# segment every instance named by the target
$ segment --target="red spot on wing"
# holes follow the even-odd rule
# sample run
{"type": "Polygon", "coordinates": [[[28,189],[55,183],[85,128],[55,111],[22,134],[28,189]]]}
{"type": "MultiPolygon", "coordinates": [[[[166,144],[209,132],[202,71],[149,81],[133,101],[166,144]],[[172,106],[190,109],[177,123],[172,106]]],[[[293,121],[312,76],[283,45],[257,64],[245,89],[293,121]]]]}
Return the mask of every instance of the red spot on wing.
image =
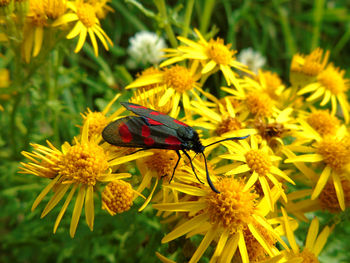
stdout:
{"type": "Polygon", "coordinates": [[[188,126],[188,125],[178,120],[174,119],[174,122],[183,126],[188,126]]]}
{"type": "Polygon", "coordinates": [[[165,139],[165,143],[169,146],[166,148],[171,149],[179,149],[181,144],[180,140],[176,137],[174,136],[170,136],[165,139]]]}
{"type": "Polygon", "coordinates": [[[149,109],[145,107],[144,106],[136,105],[129,105],[130,108],[141,109],[149,109]]]}
{"type": "Polygon", "coordinates": [[[123,142],[128,143],[128,142],[132,141],[132,134],[131,134],[129,129],[127,125],[124,123],[120,125],[118,129],[119,133],[120,136],[123,142]]]}
{"type": "Polygon", "coordinates": [[[147,118],[148,123],[151,125],[163,125],[163,124],[159,122],[149,118],[147,118]]]}
{"type": "Polygon", "coordinates": [[[142,132],[141,132],[143,137],[149,137],[150,135],[150,129],[147,125],[143,125],[142,128],[142,132]]]}
{"type": "Polygon", "coordinates": [[[154,140],[150,137],[146,137],[148,138],[144,138],[144,143],[148,146],[150,146],[154,144],[154,140]]]}
{"type": "Polygon", "coordinates": [[[160,113],[155,111],[153,111],[148,114],[155,115],[160,115],[160,113]]]}

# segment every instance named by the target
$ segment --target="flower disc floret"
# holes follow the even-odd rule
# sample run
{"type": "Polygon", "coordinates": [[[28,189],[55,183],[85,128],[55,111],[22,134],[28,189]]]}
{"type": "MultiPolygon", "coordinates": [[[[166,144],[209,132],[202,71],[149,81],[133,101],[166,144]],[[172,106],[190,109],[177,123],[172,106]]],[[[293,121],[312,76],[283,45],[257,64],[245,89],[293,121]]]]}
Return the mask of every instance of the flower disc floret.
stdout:
{"type": "Polygon", "coordinates": [[[350,160],[350,150],[349,146],[345,141],[341,141],[329,139],[324,139],[326,140],[321,141],[318,147],[318,153],[322,155],[324,159],[324,162],[338,173],[342,172],[347,164],[349,164],[350,160]]]}
{"type": "Polygon", "coordinates": [[[246,101],[248,108],[253,115],[260,116],[268,117],[272,115],[273,102],[270,97],[266,94],[265,93],[249,92],[246,97],[246,101]]]}
{"type": "Polygon", "coordinates": [[[317,76],[317,79],[320,84],[327,89],[333,94],[337,95],[346,92],[348,88],[347,89],[346,81],[343,77],[345,73],[345,71],[330,65],[323,71],[317,76]]]}
{"type": "Polygon", "coordinates": [[[244,185],[244,181],[230,178],[225,178],[215,184],[220,193],[210,192],[207,197],[208,212],[211,223],[216,224],[228,229],[232,233],[236,233],[237,231],[244,230],[248,224],[252,222],[253,218],[252,216],[255,212],[256,200],[258,196],[254,193],[249,191],[243,192],[244,185]]]}
{"type": "Polygon", "coordinates": [[[216,133],[217,135],[221,135],[227,132],[232,131],[238,130],[242,128],[242,127],[241,123],[235,118],[230,116],[221,121],[218,125],[217,130],[216,128],[216,133]]]}
{"type": "Polygon", "coordinates": [[[133,203],[133,191],[131,185],[128,183],[119,181],[115,181],[108,184],[105,188],[102,194],[102,198],[103,208],[108,210],[108,212],[112,215],[114,215],[118,213],[122,213],[129,210],[133,203]]]}
{"type": "Polygon", "coordinates": [[[95,11],[93,6],[87,3],[84,3],[77,6],[77,15],[80,21],[88,28],[94,26],[96,22],[96,16],[95,11]]]}
{"type": "Polygon", "coordinates": [[[340,122],[336,117],[330,114],[326,111],[318,111],[311,113],[307,119],[307,121],[317,132],[323,136],[326,135],[330,135],[335,134],[339,126],[340,122]]]}
{"type": "Polygon", "coordinates": [[[256,172],[257,173],[261,176],[265,176],[270,170],[270,168],[272,165],[271,161],[269,160],[268,155],[260,150],[255,150],[253,149],[248,151],[245,155],[246,161],[251,170],[256,172]]]}
{"type": "Polygon", "coordinates": [[[77,144],[70,147],[66,153],[63,157],[60,166],[60,173],[65,181],[78,183],[82,183],[86,185],[94,186],[99,177],[103,175],[108,168],[107,156],[103,148],[96,144],[92,142],[88,142],[84,144],[77,143],[77,144]]]}
{"type": "Polygon", "coordinates": [[[187,68],[177,65],[170,68],[164,69],[164,81],[167,85],[168,86],[173,88],[177,91],[182,93],[188,90],[192,89],[195,82],[191,73],[187,68]]]}
{"type": "Polygon", "coordinates": [[[154,154],[148,157],[145,158],[147,158],[145,163],[150,170],[156,171],[158,178],[161,178],[165,176],[171,176],[176,163],[178,158],[176,153],[174,152],[176,151],[167,151],[155,149],[156,150],[153,150],[154,154]]]}
{"type": "Polygon", "coordinates": [[[231,49],[230,51],[231,44],[225,45],[223,39],[218,38],[215,40],[211,39],[208,44],[207,51],[208,52],[208,56],[218,64],[225,65],[229,65],[231,61],[234,54],[234,53],[231,49]]]}
{"type": "Polygon", "coordinates": [[[91,112],[89,109],[88,111],[84,116],[83,114],[84,121],[89,120],[89,138],[94,135],[100,135],[105,127],[107,126],[109,122],[105,115],[101,112],[91,112]]]}
{"type": "MultiPolygon", "coordinates": [[[[342,211],[339,205],[339,203],[334,185],[330,180],[326,184],[319,197],[320,207],[321,205],[322,209],[327,210],[333,213],[338,213],[342,211]]],[[[343,190],[344,195],[345,207],[349,207],[350,205],[350,184],[349,180],[345,179],[341,180],[341,186],[343,190]]]]}

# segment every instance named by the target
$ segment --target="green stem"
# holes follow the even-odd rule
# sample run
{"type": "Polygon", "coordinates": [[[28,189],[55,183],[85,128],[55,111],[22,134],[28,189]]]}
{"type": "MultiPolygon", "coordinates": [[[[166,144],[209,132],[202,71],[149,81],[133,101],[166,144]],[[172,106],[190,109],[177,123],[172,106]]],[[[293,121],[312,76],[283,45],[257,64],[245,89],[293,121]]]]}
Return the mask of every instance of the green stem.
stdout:
{"type": "Polygon", "coordinates": [[[319,46],[320,32],[321,28],[321,24],[324,10],[325,2],[324,0],[315,0],[315,4],[313,14],[313,23],[314,23],[313,27],[313,31],[311,43],[311,50],[313,50],[319,46]]]}
{"type": "Polygon", "coordinates": [[[124,16],[136,29],[138,31],[142,31],[147,30],[147,27],[131,12],[122,4],[121,5],[121,1],[112,1],[111,4],[114,8],[118,10],[120,14],[124,16]]]}
{"type": "Polygon", "coordinates": [[[282,30],[282,34],[283,32],[287,53],[289,58],[291,58],[296,52],[295,42],[292,34],[287,11],[283,8],[279,2],[280,1],[274,1],[275,7],[276,8],[279,15],[279,19],[281,24],[282,30]]]}
{"type": "Polygon", "coordinates": [[[156,6],[159,12],[161,17],[164,24],[164,28],[169,40],[172,47],[175,48],[178,46],[177,41],[174,33],[170,24],[169,19],[167,14],[166,5],[164,0],[154,0],[156,6]]]}
{"type": "Polygon", "coordinates": [[[216,1],[214,0],[206,0],[204,4],[204,8],[203,13],[201,17],[200,24],[200,31],[202,34],[203,35],[207,32],[209,25],[211,17],[216,1]]]}
{"type": "Polygon", "coordinates": [[[9,136],[10,144],[12,149],[12,153],[13,159],[17,159],[17,158],[19,155],[17,147],[17,145],[20,145],[16,139],[16,134],[18,134],[18,130],[16,127],[16,118],[18,110],[22,97],[23,94],[22,93],[18,93],[14,98],[14,102],[10,117],[10,123],[9,136]]]}
{"type": "Polygon", "coordinates": [[[190,29],[190,24],[193,8],[194,4],[194,0],[188,0],[187,2],[185,14],[184,21],[184,25],[182,35],[183,37],[187,37],[188,34],[190,29]]]}

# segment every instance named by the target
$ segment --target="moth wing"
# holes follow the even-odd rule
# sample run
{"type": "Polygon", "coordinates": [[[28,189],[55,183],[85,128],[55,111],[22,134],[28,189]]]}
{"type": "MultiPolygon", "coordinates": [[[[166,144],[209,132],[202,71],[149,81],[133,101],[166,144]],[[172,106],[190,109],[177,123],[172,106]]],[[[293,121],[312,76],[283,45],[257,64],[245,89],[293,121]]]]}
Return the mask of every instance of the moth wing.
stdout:
{"type": "Polygon", "coordinates": [[[148,122],[146,117],[129,116],[117,120],[107,125],[102,132],[102,136],[104,140],[113,145],[124,147],[141,148],[150,149],[154,148],[161,149],[169,149],[178,150],[182,149],[183,141],[179,138],[177,136],[176,130],[161,124],[159,125],[155,125],[148,122]]]}
{"type": "Polygon", "coordinates": [[[182,122],[167,115],[151,109],[147,108],[143,106],[131,103],[125,102],[121,102],[122,105],[128,110],[140,116],[143,116],[157,122],[169,127],[169,128],[176,129],[180,128],[182,126],[188,126],[188,125],[182,122]]]}

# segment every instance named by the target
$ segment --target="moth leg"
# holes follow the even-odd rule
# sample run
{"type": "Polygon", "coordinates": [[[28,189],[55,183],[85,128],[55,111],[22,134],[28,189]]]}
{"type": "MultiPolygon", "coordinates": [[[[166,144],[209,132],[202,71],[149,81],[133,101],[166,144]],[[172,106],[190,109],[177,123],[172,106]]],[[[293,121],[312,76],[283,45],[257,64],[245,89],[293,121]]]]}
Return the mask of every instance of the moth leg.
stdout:
{"type": "Polygon", "coordinates": [[[178,165],[181,158],[181,154],[180,154],[179,150],[176,150],[177,156],[178,154],[178,159],[173,170],[173,172],[171,178],[170,177],[169,184],[171,182],[174,176],[175,172],[176,169],[178,165]]]}
{"type": "Polygon", "coordinates": [[[209,175],[209,171],[208,170],[206,157],[202,151],[203,158],[204,156],[205,165],[206,173],[207,181],[210,187],[214,192],[219,193],[220,193],[215,187],[212,182],[209,175]]]}
{"type": "Polygon", "coordinates": [[[191,166],[194,173],[197,179],[200,183],[204,184],[199,178],[196,173],[195,170],[195,169],[192,162],[191,158],[188,153],[184,150],[182,150],[187,157],[190,161],[191,166]]]}

